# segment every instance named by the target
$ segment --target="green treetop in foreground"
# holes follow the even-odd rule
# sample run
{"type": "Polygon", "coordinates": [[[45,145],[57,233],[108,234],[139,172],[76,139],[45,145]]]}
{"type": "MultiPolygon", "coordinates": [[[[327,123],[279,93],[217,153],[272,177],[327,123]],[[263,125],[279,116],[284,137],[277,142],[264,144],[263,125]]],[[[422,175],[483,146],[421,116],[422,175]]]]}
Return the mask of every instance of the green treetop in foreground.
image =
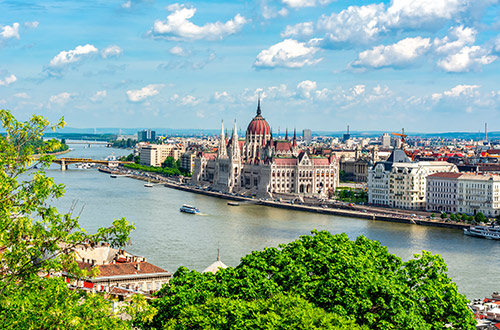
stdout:
{"type": "Polygon", "coordinates": [[[242,258],[241,263],[235,268],[220,269],[215,275],[179,268],[168,285],[164,286],[152,304],[159,310],[152,322],[143,326],[152,328],[185,329],[283,329],[287,328],[306,329],[355,329],[359,328],[380,329],[475,329],[475,320],[466,305],[466,297],[457,291],[457,287],[446,274],[446,265],[441,257],[425,252],[406,262],[389,252],[381,245],[362,236],[351,242],[345,234],[333,235],[325,231],[313,231],[313,236],[306,236],[278,248],[267,248],[262,251],[256,251],[242,258]],[[283,322],[291,327],[281,326],[283,322]]]}
{"type": "MultiPolygon", "coordinates": [[[[38,158],[34,159],[34,141],[39,141],[47,128],[54,130],[65,125],[63,120],[52,126],[46,119],[36,115],[26,122],[18,122],[9,111],[0,110],[0,119],[7,134],[0,136],[0,328],[6,329],[126,329],[131,327],[130,323],[123,321],[112,312],[111,304],[100,295],[88,294],[78,291],[70,291],[62,278],[49,276],[64,270],[75,276],[95,275],[98,270],[91,274],[87,274],[78,268],[74,255],[75,248],[83,243],[93,245],[99,242],[108,242],[111,246],[120,247],[126,244],[133,226],[124,219],[116,220],[110,227],[99,229],[96,234],[89,235],[78,225],[78,219],[70,214],[61,214],[53,207],[49,205],[50,201],[62,197],[64,193],[64,185],[55,184],[52,178],[46,176],[43,170],[50,166],[53,157],[47,154],[60,147],[55,139],[38,146],[38,158]],[[35,164],[39,170],[34,170],[35,164]]],[[[129,307],[128,312],[132,314],[146,306],[141,298],[134,298],[134,302],[129,307]]],[[[139,319],[150,316],[152,311],[147,311],[139,319]]]]}

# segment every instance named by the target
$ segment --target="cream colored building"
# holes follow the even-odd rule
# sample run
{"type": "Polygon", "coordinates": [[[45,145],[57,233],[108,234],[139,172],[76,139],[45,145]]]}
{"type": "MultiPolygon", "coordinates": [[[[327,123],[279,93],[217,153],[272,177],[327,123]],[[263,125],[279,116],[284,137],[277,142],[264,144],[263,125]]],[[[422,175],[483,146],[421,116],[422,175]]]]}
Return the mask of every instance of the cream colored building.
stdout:
{"type": "Polygon", "coordinates": [[[403,209],[420,210],[424,210],[426,206],[426,177],[432,174],[440,172],[458,172],[458,168],[453,164],[441,161],[434,161],[412,162],[401,149],[395,149],[387,161],[377,163],[369,170],[367,187],[368,191],[368,200],[370,204],[381,205],[403,209]]]}
{"type": "Polygon", "coordinates": [[[181,155],[185,152],[185,147],[181,144],[151,144],[143,146],[140,150],[140,165],[160,167],[167,157],[171,156],[176,160],[180,159],[181,155]]]}
{"type": "Polygon", "coordinates": [[[458,213],[458,178],[463,174],[459,173],[436,173],[431,175],[426,178],[427,183],[426,202],[426,210],[433,212],[445,212],[458,213]]]}
{"type": "Polygon", "coordinates": [[[480,212],[489,217],[495,217],[500,214],[500,177],[491,175],[469,174],[470,173],[458,174],[453,176],[448,173],[438,173],[427,178],[428,185],[427,192],[427,197],[428,201],[427,210],[432,211],[458,213],[464,213],[470,215],[474,215],[480,212]]]}
{"type": "Polygon", "coordinates": [[[458,202],[458,212],[467,214],[474,215],[480,212],[487,216],[495,217],[500,214],[500,176],[485,175],[463,174],[458,179],[458,192],[457,196],[458,202]]]}

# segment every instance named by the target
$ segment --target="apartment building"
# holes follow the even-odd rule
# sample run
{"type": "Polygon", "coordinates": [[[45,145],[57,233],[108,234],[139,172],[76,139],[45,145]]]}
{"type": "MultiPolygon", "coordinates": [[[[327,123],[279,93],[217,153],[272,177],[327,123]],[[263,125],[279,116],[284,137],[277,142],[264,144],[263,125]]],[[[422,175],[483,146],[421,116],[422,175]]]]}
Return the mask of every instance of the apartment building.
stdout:
{"type": "Polygon", "coordinates": [[[368,177],[368,199],[370,204],[381,205],[403,209],[420,210],[425,210],[426,204],[426,178],[430,175],[441,172],[458,172],[456,165],[442,161],[429,161],[415,162],[411,161],[401,149],[395,149],[387,161],[383,162],[378,162],[369,170],[368,177]]]}
{"type": "Polygon", "coordinates": [[[140,165],[159,167],[165,161],[167,157],[171,156],[176,160],[180,159],[181,155],[185,152],[185,147],[181,144],[174,143],[176,144],[152,144],[146,145],[141,147],[140,152],[140,165]]]}
{"type": "Polygon", "coordinates": [[[465,173],[463,174],[457,173],[453,176],[448,173],[438,173],[427,178],[427,182],[428,186],[427,191],[428,201],[427,210],[431,211],[460,213],[464,213],[470,215],[474,215],[480,212],[486,216],[493,217],[500,215],[500,177],[495,175],[486,175],[465,173]]]}

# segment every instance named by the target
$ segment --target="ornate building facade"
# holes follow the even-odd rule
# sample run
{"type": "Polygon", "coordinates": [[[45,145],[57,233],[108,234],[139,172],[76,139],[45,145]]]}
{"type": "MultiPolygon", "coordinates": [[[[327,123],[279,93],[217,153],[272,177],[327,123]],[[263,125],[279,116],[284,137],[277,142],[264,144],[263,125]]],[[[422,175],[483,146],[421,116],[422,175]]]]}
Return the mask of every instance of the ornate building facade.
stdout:
{"type": "Polygon", "coordinates": [[[325,197],[339,185],[339,164],[336,156],[326,157],[311,156],[308,152],[299,149],[297,144],[296,131],[291,141],[286,134],[285,140],[274,140],[269,124],[261,115],[260,99],[257,108],[257,114],[248,125],[244,141],[239,139],[235,121],[231,139],[227,139],[224,133],[224,128],[222,123],[218,149],[216,153],[209,153],[199,152],[195,160],[194,170],[192,179],[194,184],[209,185],[216,190],[233,193],[263,197],[270,197],[274,194],[288,194],[325,197]]]}

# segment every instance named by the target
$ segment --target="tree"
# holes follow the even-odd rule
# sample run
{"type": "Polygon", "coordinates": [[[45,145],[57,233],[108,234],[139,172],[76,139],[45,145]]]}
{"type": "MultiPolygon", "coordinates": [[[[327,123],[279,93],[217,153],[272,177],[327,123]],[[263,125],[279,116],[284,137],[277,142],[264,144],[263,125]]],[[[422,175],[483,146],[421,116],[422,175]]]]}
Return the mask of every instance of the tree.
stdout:
{"type": "Polygon", "coordinates": [[[179,167],[174,157],[170,156],[168,156],[162,165],[164,165],[161,167],[174,169],[178,169],[179,167]]]}
{"type": "MultiPolygon", "coordinates": [[[[31,142],[40,140],[46,128],[56,129],[65,125],[63,119],[52,126],[46,119],[35,115],[25,122],[18,122],[9,111],[0,110],[0,116],[6,135],[0,137],[0,323],[5,328],[57,328],[131,328],[129,324],[113,316],[110,303],[101,296],[70,291],[63,279],[51,276],[64,270],[76,276],[94,275],[79,269],[74,257],[74,250],[83,243],[93,245],[99,242],[108,242],[111,246],[120,247],[128,242],[130,232],[134,227],[124,219],[114,221],[110,227],[99,229],[96,234],[88,234],[78,225],[78,219],[70,214],[60,214],[55,207],[49,205],[50,200],[61,198],[64,194],[64,185],[54,183],[52,178],[46,176],[44,171],[51,163],[54,157],[47,154],[59,147],[59,142],[54,139],[39,146],[39,158],[33,158],[34,148],[31,142]]],[[[138,307],[142,303],[138,300],[138,307]]]]}
{"type": "Polygon", "coordinates": [[[250,330],[257,329],[332,329],[347,329],[358,330],[363,329],[353,321],[328,312],[299,297],[278,294],[268,299],[260,299],[248,301],[235,298],[209,298],[205,304],[188,306],[182,310],[177,318],[169,320],[164,329],[246,329],[250,330]]]}
{"type": "MultiPolygon", "coordinates": [[[[164,286],[152,303],[158,312],[151,323],[142,325],[147,328],[161,328],[183,318],[186,309],[195,308],[201,313],[215,298],[237,299],[239,304],[249,304],[255,301],[269,300],[280,295],[299,297],[328,313],[334,314],[339,320],[346,319],[354,320],[358,325],[376,329],[441,329],[448,324],[455,328],[475,329],[475,321],[467,306],[467,299],[457,291],[457,287],[446,274],[446,266],[441,256],[434,256],[425,251],[411,260],[404,262],[378,243],[361,236],[351,242],[345,234],[333,235],[325,231],[313,231],[313,236],[302,236],[297,240],[277,248],[267,248],[262,251],[255,251],[241,259],[241,263],[235,268],[220,269],[215,275],[179,268],[168,285],[164,286]]],[[[202,318],[209,317],[204,313],[202,318]]]]}
{"type": "Polygon", "coordinates": [[[479,212],[475,214],[474,219],[477,223],[486,222],[489,220],[484,216],[484,214],[480,212],[479,212]]]}
{"type": "Polygon", "coordinates": [[[443,212],[442,214],[441,212],[441,217],[443,220],[447,218],[448,217],[447,213],[443,212]]]}

